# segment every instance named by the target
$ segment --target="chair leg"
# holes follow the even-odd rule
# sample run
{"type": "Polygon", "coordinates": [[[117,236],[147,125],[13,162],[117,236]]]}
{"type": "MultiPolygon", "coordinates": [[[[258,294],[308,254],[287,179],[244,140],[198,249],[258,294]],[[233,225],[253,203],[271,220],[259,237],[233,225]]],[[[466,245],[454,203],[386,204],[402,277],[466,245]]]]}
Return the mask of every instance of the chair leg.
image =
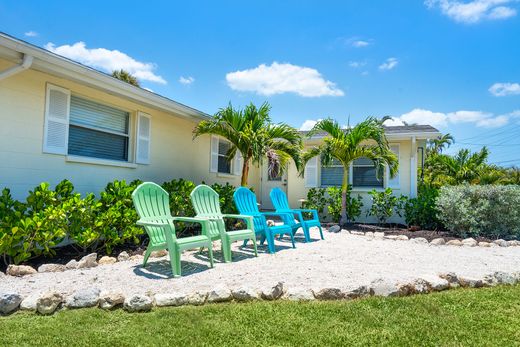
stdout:
{"type": "Polygon", "coordinates": [[[263,245],[266,239],[265,233],[262,233],[260,239],[260,245],[263,245]]]}
{"type": "Polygon", "coordinates": [[[294,233],[292,232],[290,232],[288,233],[291,239],[293,249],[294,248],[295,248],[294,233]]]}
{"type": "Polygon", "coordinates": [[[321,239],[324,240],[323,232],[322,229],[321,225],[318,226],[320,233],[321,239]]]}
{"type": "Polygon", "coordinates": [[[231,244],[229,240],[222,239],[221,241],[222,247],[222,252],[224,257],[224,261],[227,263],[231,262],[232,261],[231,244]]]}
{"type": "Polygon", "coordinates": [[[269,253],[275,254],[273,253],[277,252],[275,251],[275,247],[274,238],[275,238],[273,234],[269,232],[269,233],[266,234],[267,238],[268,247],[269,253]]]}
{"type": "Polygon", "coordinates": [[[249,240],[247,239],[243,241],[243,245],[241,246],[246,247],[249,240]]]}
{"type": "Polygon", "coordinates": [[[256,241],[256,237],[254,236],[252,240],[253,240],[253,244],[255,257],[258,257],[257,246],[256,241]]]}
{"type": "Polygon", "coordinates": [[[208,245],[208,254],[210,262],[210,267],[213,268],[214,266],[213,253],[212,246],[212,242],[210,241],[208,245]]]}
{"type": "Polygon", "coordinates": [[[152,252],[151,248],[147,248],[147,250],[145,252],[143,262],[143,267],[145,267],[152,252]]]}
{"type": "Polygon", "coordinates": [[[181,259],[180,261],[181,252],[177,249],[172,249],[174,248],[170,249],[169,248],[169,253],[171,266],[173,275],[173,277],[180,277],[181,275],[181,259]]]}
{"type": "Polygon", "coordinates": [[[310,234],[309,229],[307,225],[302,225],[303,233],[304,231],[305,242],[310,242],[310,234]]]}

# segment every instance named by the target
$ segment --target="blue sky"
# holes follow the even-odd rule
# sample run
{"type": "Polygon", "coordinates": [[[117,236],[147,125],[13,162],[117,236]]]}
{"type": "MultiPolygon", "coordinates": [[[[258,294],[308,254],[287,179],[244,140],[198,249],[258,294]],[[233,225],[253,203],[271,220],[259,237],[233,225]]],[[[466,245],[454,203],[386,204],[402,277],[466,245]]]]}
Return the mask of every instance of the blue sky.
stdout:
{"type": "Polygon", "coordinates": [[[397,122],[428,123],[454,135],[458,143],[449,151],[465,147],[477,150],[483,144],[490,145],[492,162],[520,165],[520,15],[520,2],[516,0],[436,0],[374,1],[262,1],[255,4],[243,1],[197,1],[181,2],[157,1],[135,4],[124,1],[89,1],[88,5],[73,2],[49,1],[42,2],[0,1],[0,30],[105,71],[121,66],[137,75],[144,87],[211,114],[231,101],[236,106],[267,101],[272,105],[272,119],[298,127],[324,117],[334,117],[342,124],[358,122],[368,116],[394,115],[397,122]]]}

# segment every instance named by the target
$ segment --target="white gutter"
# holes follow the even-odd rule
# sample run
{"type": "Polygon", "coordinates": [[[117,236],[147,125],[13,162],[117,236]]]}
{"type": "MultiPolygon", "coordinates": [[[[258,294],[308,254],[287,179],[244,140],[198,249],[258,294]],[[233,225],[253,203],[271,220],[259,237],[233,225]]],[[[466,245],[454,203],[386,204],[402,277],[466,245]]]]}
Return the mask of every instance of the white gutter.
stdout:
{"type": "Polygon", "coordinates": [[[16,65],[5,70],[0,72],[0,81],[14,75],[27,69],[31,67],[33,61],[33,57],[30,55],[25,54],[24,53],[22,62],[18,65],[16,65]]]}

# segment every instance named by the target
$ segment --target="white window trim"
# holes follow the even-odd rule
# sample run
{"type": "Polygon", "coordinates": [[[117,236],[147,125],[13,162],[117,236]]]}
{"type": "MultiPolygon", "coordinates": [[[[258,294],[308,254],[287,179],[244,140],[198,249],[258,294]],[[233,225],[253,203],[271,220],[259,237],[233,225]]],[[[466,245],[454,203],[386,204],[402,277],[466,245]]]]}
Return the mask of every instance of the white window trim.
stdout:
{"type": "Polygon", "coordinates": [[[389,184],[390,178],[390,173],[389,168],[386,164],[385,170],[384,185],[385,188],[390,188],[394,190],[400,190],[401,188],[401,167],[400,162],[401,164],[400,156],[401,158],[401,152],[400,143],[389,143],[389,147],[397,147],[398,149],[398,160],[399,166],[397,175],[399,179],[398,180],[398,185],[394,186],[390,186],[389,184]]]}
{"type": "Polygon", "coordinates": [[[228,140],[220,136],[216,135],[211,135],[210,144],[210,163],[209,172],[214,173],[219,177],[232,178],[232,177],[241,176],[242,173],[241,166],[243,159],[240,152],[238,150],[235,156],[230,162],[230,172],[222,172],[218,171],[218,161],[221,156],[227,159],[227,156],[218,152],[218,148],[221,141],[225,142],[232,146],[232,143],[228,140]],[[216,161],[217,159],[216,167],[216,171],[212,171],[212,158],[214,153],[216,153],[216,161]],[[217,152],[213,152],[212,146],[211,142],[213,138],[217,140],[217,152]],[[234,170],[239,166],[240,170],[234,170]]]}
{"type": "MultiPolygon", "coordinates": [[[[349,183],[352,187],[353,191],[358,191],[362,192],[367,191],[371,191],[375,189],[377,191],[382,191],[387,188],[386,187],[386,181],[385,174],[383,174],[383,185],[382,187],[376,186],[372,187],[358,186],[354,186],[353,183],[353,170],[354,164],[355,163],[351,162],[349,168],[349,183]]],[[[372,166],[366,165],[357,165],[357,167],[370,167],[372,166]]]]}
{"type": "MultiPolygon", "coordinates": [[[[131,158],[129,152],[129,159],[132,158],[134,163],[144,165],[149,165],[151,162],[151,153],[152,131],[152,119],[151,115],[141,111],[137,111],[135,114],[135,120],[130,124],[135,124],[135,132],[131,132],[134,134],[134,146],[131,147],[131,137],[129,140],[129,149],[135,147],[134,153],[131,158]],[[140,128],[140,117],[148,118],[149,122],[149,131],[148,138],[144,137],[148,142],[148,158],[144,159],[138,159],[139,152],[140,128]]],[[[132,114],[129,115],[132,117],[132,114]]]]}
{"type": "Polygon", "coordinates": [[[68,149],[68,142],[70,123],[70,105],[71,91],[68,89],[47,82],[46,86],[46,90],[44,110],[44,118],[43,141],[42,152],[45,153],[50,154],[67,155],[68,149]],[[53,118],[50,114],[50,92],[52,89],[57,90],[67,95],[68,97],[67,103],[68,109],[67,119],[64,121],[59,119],[53,118]],[[60,148],[48,146],[48,122],[51,120],[61,123],[66,124],[65,139],[64,148],[60,148]]]}
{"type": "Polygon", "coordinates": [[[80,156],[71,155],[67,155],[65,158],[67,162],[78,163],[93,164],[95,165],[110,166],[128,168],[134,169],[138,167],[138,165],[134,163],[121,161],[104,159],[100,159],[92,157],[80,156]]]}

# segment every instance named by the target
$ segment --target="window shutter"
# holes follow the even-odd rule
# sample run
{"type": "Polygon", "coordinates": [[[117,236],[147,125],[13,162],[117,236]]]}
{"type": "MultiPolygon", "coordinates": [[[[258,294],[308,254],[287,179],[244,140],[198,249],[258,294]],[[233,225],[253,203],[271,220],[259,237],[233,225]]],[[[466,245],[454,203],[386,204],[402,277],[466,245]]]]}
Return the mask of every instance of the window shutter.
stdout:
{"type": "Polygon", "coordinates": [[[317,186],[318,176],[318,158],[317,156],[312,158],[307,162],[304,172],[305,182],[305,187],[315,187],[317,186]]]}
{"type": "Polygon", "coordinates": [[[141,164],[150,164],[150,153],[151,131],[151,116],[142,112],[138,112],[137,133],[136,159],[136,163],[141,164]]]}
{"type": "Polygon", "coordinates": [[[219,138],[216,136],[211,136],[210,160],[210,172],[218,172],[218,158],[219,142],[219,138]]]}
{"type": "MultiPolygon", "coordinates": [[[[387,186],[391,188],[400,188],[400,166],[398,170],[398,171],[394,177],[390,179],[390,174],[388,166],[387,169],[387,186]]],[[[397,145],[391,145],[390,148],[393,153],[397,156],[399,162],[399,146],[397,145]]]]}
{"type": "Polygon", "coordinates": [[[69,117],[70,111],[70,91],[66,89],[48,84],[46,92],[45,119],[44,126],[44,135],[43,152],[48,153],[67,155],[68,147],[69,117]]]}
{"type": "Polygon", "coordinates": [[[233,169],[234,175],[241,176],[242,173],[243,159],[241,152],[237,150],[237,152],[234,158],[233,169]]]}

